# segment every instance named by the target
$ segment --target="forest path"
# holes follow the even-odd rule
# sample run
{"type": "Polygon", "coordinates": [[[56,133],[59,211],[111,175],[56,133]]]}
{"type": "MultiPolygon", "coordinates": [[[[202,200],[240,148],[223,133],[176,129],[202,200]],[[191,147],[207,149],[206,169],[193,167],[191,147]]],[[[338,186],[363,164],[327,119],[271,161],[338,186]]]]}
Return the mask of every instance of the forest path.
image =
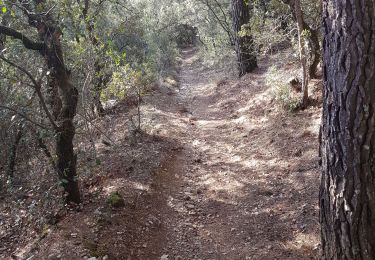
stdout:
{"type": "MultiPolygon", "coordinates": [[[[278,73],[288,75],[295,73],[293,63],[288,67],[283,56],[261,61],[258,70],[239,79],[223,72],[205,68],[195,48],[181,50],[180,87],[164,82],[145,97],[142,107],[142,135],[133,140],[129,132],[129,106],[125,101],[109,111],[107,116],[100,121],[101,127],[115,142],[110,148],[98,139],[97,146],[101,165],[88,169],[84,185],[85,202],[82,211],[68,213],[39,244],[34,250],[18,253],[20,259],[26,259],[25,254],[40,259],[80,259],[84,256],[106,257],[110,259],[179,260],[306,259],[317,258],[319,242],[318,203],[319,172],[317,150],[321,108],[315,106],[296,113],[282,113],[275,103],[271,90],[266,83],[270,66],[276,64],[278,73]],[[124,197],[124,205],[119,208],[110,207],[107,202],[109,195],[116,191],[124,197]]],[[[82,172],[88,161],[81,161],[82,172]]]]}
{"type": "MultiPolygon", "coordinates": [[[[265,85],[265,69],[260,69],[240,80],[223,79],[222,73],[204,69],[194,48],[183,49],[181,53],[183,59],[180,76],[180,89],[155,98],[159,104],[159,108],[167,112],[164,128],[169,129],[164,135],[173,140],[176,146],[173,157],[162,165],[161,171],[154,180],[157,193],[164,197],[164,206],[158,205],[159,217],[163,222],[162,232],[155,237],[164,244],[158,251],[161,259],[306,259],[316,257],[318,241],[317,208],[317,190],[319,178],[316,151],[316,141],[319,122],[319,109],[308,110],[291,116],[276,112],[269,89],[265,85]]],[[[155,256],[155,248],[149,247],[143,256],[155,256]]]]}

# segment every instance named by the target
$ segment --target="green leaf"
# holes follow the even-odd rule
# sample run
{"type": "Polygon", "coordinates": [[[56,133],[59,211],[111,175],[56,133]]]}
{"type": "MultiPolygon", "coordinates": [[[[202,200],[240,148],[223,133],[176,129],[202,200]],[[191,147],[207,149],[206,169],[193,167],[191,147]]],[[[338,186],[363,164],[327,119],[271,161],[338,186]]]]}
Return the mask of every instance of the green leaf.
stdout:
{"type": "Polygon", "coordinates": [[[96,160],[96,164],[97,166],[101,165],[101,160],[97,158],[96,160]]]}
{"type": "Polygon", "coordinates": [[[4,5],[1,10],[4,15],[7,11],[7,9],[4,5]]]}

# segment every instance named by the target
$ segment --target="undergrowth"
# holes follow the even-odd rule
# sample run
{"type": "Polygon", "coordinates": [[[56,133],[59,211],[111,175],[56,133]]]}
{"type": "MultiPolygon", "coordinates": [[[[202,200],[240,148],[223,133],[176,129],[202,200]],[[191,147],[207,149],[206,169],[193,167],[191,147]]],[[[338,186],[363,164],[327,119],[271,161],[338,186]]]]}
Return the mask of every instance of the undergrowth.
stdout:
{"type": "Polygon", "coordinates": [[[290,112],[297,110],[300,104],[300,99],[297,97],[292,95],[291,89],[287,81],[280,76],[280,74],[275,66],[272,66],[268,71],[266,79],[266,84],[271,87],[273,97],[279,106],[284,110],[290,112]]]}

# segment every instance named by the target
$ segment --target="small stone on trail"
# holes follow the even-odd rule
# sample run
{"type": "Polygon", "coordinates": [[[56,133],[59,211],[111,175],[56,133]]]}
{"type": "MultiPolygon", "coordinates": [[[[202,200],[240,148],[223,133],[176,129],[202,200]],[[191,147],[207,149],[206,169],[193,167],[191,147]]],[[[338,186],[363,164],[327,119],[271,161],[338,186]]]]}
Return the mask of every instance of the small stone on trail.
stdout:
{"type": "Polygon", "coordinates": [[[169,255],[162,255],[160,259],[161,260],[169,260],[169,257],[168,259],[169,255]]]}
{"type": "Polygon", "coordinates": [[[294,153],[294,156],[299,157],[303,156],[302,155],[302,151],[303,150],[299,149],[294,153]]]}
{"type": "Polygon", "coordinates": [[[194,160],[194,162],[199,164],[202,163],[202,159],[200,158],[198,158],[194,160]]]}

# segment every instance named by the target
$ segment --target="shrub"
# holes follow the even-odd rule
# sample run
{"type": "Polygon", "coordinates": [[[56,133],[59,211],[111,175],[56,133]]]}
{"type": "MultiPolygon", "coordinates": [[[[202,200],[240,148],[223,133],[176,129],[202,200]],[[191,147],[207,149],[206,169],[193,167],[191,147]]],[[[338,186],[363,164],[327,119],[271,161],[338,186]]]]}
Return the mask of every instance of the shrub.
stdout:
{"type": "Polygon", "coordinates": [[[122,196],[119,192],[115,191],[117,192],[112,192],[109,196],[107,200],[107,203],[111,206],[115,208],[118,208],[124,206],[125,204],[124,200],[122,196]]]}
{"type": "Polygon", "coordinates": [[[297,96],[294,96],[291,90],[291,88],[285,79],[280,76],[277,72],[277,68],[273,65],[269,70],[266,80],[266,84],[271,87],[273,96],[278,105],[283,109],[287,111],[294,111],[299,108],[300,100],[297,96]]]}

